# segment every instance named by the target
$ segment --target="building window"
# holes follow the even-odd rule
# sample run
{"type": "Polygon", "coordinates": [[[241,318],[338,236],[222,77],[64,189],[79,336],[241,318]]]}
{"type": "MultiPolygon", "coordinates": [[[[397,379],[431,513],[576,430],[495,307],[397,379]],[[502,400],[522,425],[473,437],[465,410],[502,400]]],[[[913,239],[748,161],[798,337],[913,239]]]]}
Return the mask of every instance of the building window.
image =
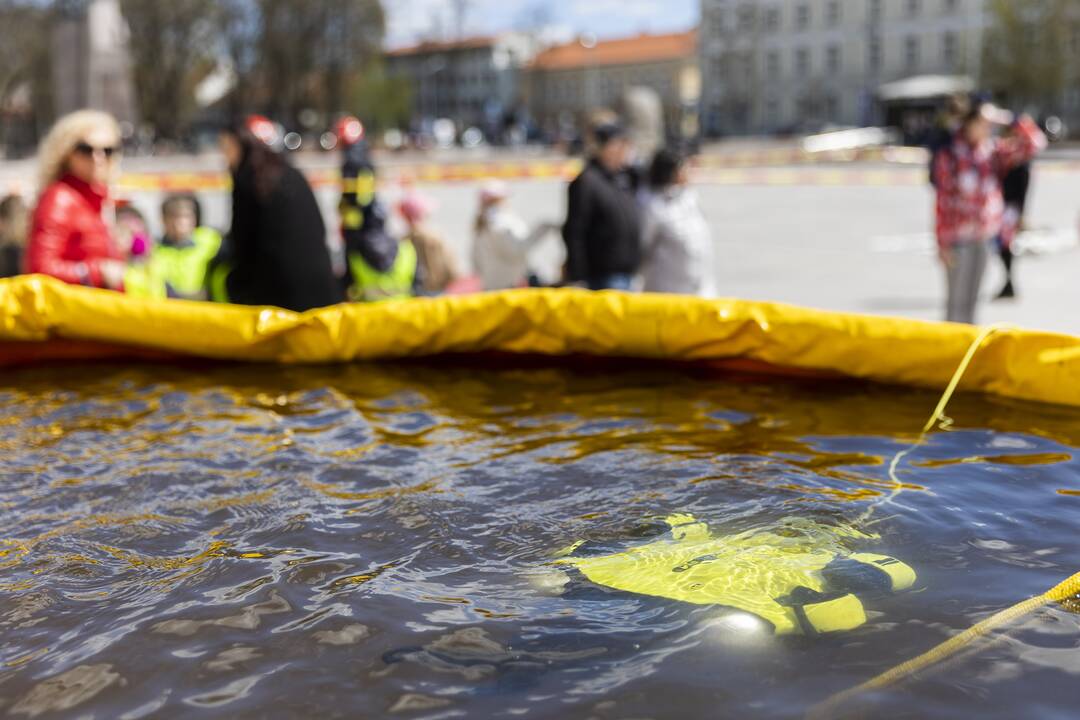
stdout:
{"type": "Polygon", "coordinates": [[[765,12],[765,21],[764,23],[766,31],[774,33],[780,30],[781,21],[779,8],[772,7],[767,9],[765,12]]]}
{"type": "Polygon", "coordinates": [[[752,31],[755,25],[756,13],[754,5],[741,5],[738,11],[737,23],[739,32],[745,32],[752,31]]]}
{"type": "Polygon", "coordinates": [[[883,48],[880,40],[876,38],[872,38],[869,43],[868,52],[868,64],[871,71],[876,73],[881,71],[883,61],[883,48]]]}
{"type": "Polygon", "coordinates": [[[907,0],[907,15],[912,18],[916,17],[919,13],[921,8],[921,0],[907,0]]]}
{"type": "Polygon", "coordinates": [[[808,49],[804,48],[800,48],[796,50],[795,57],[795,67],[798,77],[803,78],[807,77],[810,73],[811,69],[810,65],[811,63],[808,49]]]}
{"type": "Polygon", "coordinates": [[[919,39],[916,37],[908,37],[905,41],[905,66],[908,71],[914,71],[918,69],[920,60],[919,55],[920,48],[919,39]]]}
{"type": "Polygon", "coordinates": [[[835,27],[840,24],[841,16],[841,8],[839,0],[830,0],[827,6],[827,23],[829,27],[835,27]]]}
{"type": "Polygon", "coordinates": [[[879,23],[882,19],[882,0],[869,0],[869,17],[872,23],[879,23]]]}
{"type": "Polygon", "coordinates": [[[1033,22],[1025,24],[1024,34],[1027,45],[1033,49],[1039,45],[1040,37],[1039,27],[1033,22]]]}
{"type": "Polygon", "coordinates": [[[710,22],[710,32],[712,36],[717,37],[722,36],[724,33],[726,24],[725,11],[721,8],[717,8],[712,11],[710,22]]]}
{"type": "Polygon", "coordinates": [[[956,34],[951,32],[945,34],[943,38],[943,59],[947,68],[951,69],[955,68],[957,61],[957,55],[958,43],[956,34]]]}
{"type": "Polygon", "coordinates": [[[799,30],[806,30],[810,24],[810,6],[804,3],[799,5],[797,8],[796,17],[796,28],[799,30]]]}
{"type": "Polygon", "coordinates": [[[777,51],[770,51],[767,55],[766,64],[768,77],[772,79],[777,79],[780,74],[780,53],[777,51]]]}
{"type": "Polygon", "coordinates": [[[777,99],[770,99],[766,105],[766,122],[769,127],[777,127],[780,123],[780,105],[777,99]]]}
{"type": "Polygon", "coordinates": [[[944,10],[946,14],[955,14],[958,9],[958,0],[945,0],[944,5],[944,10]]]}
{"type": "Polygon", "coordinates": [[[825,109],[826,119],[834,123],[839,123],[840,107],[839,99],[835,96],[829,95],[825,101],[825,109]]]}
{"type": "Polygon", "coordinates": [[[744,53],[739,59],[738,71],[741,78],[745,81],[750,81],[755,72],[754,59],[753,55],[749,53],[744,53]]]}
{"type": "Polygon", "coordinates": [[[841,50],[839,45],[830,45],[827,50],[827,69],[830,74],[835,74],[840,72],[841,60],[840,54],[841,50]]]}
{"type": "Polygon", "coordinates": [[[729,65],[726,56],[722,56],[714,59],[712,65],[713,76],[721,82],[726,83],[728,79],[728,69],[729,65]]]}

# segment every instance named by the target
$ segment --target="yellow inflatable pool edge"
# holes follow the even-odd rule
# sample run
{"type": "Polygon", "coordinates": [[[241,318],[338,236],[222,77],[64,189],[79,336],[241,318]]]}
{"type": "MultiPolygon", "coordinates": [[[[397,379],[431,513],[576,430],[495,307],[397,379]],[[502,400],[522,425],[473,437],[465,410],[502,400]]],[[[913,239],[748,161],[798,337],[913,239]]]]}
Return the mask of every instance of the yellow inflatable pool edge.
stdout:
{"type": "MultiPolygon", "coordinates": [[[[138,300],[116,293],[68,285],[41,275],[0,280],[0,364],[7,364],[29,343],[56,345],[65,341],[87,341],[143,351],[225,360],[313,364],[474,353],[500,353],[556,356],[579,355],[728,364],[744,362],[792,372],[844,376],[887,383],[942,389],[979,333],[977,327],[831,312],[763,302],[568,290],[523,290],[364,305],[342,305],[299,314],[283,310],[167,300],[138,300]]],[[[988,337],[960,387],[1013,398],[1080,406],[1080,338],[1042,332],[1007,329],[988,337]]]]}

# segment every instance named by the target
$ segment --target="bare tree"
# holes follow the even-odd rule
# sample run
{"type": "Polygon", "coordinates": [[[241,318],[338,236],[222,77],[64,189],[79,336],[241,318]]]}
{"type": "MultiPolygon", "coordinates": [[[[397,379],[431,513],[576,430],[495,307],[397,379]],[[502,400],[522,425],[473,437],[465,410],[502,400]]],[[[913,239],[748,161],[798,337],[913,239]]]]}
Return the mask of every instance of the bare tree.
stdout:
{"type": "Polygon", "coordinates": [[[0,23],[3,27],[3,40],[0,44],[0,105],[6,99],[11,91],[27,78],[30,66],[29,60],[31,47],[36,43],[40,43],[40,33],[44,30],[43,13],[31,3],[14,0],[0,0],[0,23]]]}
{"type": "Polygon", "coordinates": [[[220,59],[228,64],[234,76],[235,85],[225,102],[230,115],[237,116],[244,112],[249,112],[258,106],[257,72],[259,64],[258,50],[259,10],[257,0],[218,0],[218,15],[219,21],[218,52],[220,59]]]}
{"type": "Polygon", "coordinates": [[[990,7],[992,23],[985,37],[983,53],[983,85],[1016,107],[1035,106],[1042,110],[1056,110],[1064,92],[1070,64],[1077,62],[1070,55],[1068,46],[1074,0],[992,0],[990,7]]]}
{"type": "Polygon", "coordinates": [[[52,112],[52,83],[49,44],[41,41],[48,36],[51,17],[49,9],[29,0],[0,0],[0,26],[2,34],[0,41],[0,144],[17,153],[28,151],[51,118],[52,112]],[[30,108],[12,108],[13,96],[29,91],[30,108]]]}
{"type": "Polygon", "coordinates": [[[302,111],[311,108],[327,114],[343,109],[351,79],[380,52],[385,29],[385,17],[380,0],[259,0],[260,19],[257,47],[262,85],[275,91],[264,94],[268,111],[296,125],[302,111]]]}
{"type": "Polygon", "coordinates": [[[220,28],[217,5],[213,0],[171,0],[167,2],[147,2],[143,0],[122,0],[122,8],[131,31],[130,50],[133,62],[135,83],[141,117],[152,124],[161,138],[176,139],[183,133],[195,108],[194,91],[196,83],[215,67],[220,28]]]}
{"type": "MultiPolygon", "coordinates": [[[[194,92],[200,81],[220,66],[227,65],[235,77],[235,87],[225,102],[231,115],[261,110],[291,124],[298,124],[304,110],[314,110],[324,117],[347,108],[368,65],[380,57],[386,22],[381,0],[120,0],[129,27],[137,96],[142,117],[155,126],[160,137],[179,140],[188,130],[197,108],[194,92]]],[[[48,34],[54,18],[85,13],[90,0],[0,0],[0,108],[13,90],[33,79],[35,113],[49,114],[51,86],[48,34]]],[[[363,93],[368,98],[378,95],[384,84],[370,83],[363,93]]],[[[391,97],[400,96],[399,89],[392,89],[391,97]]]]}

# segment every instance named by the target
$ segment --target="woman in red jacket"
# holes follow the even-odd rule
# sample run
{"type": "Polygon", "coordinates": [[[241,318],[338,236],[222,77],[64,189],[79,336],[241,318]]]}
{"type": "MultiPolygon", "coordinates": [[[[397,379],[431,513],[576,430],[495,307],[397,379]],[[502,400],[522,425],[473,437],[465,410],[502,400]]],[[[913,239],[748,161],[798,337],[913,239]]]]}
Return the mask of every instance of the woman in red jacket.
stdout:
{"type": "Polygon", "coordinates": [[[84,110],[62,117],[50,131],[42,143],[39,154],[42,193],[33,214],[27,252],[27,268],[29,272],[47,274],[69,283],[121,290],[125,268],[122,256],[101,214],[108,202],[108,186],[114,172],[120,148],[120,133],[116,120],[106,113],[84,110]]]}

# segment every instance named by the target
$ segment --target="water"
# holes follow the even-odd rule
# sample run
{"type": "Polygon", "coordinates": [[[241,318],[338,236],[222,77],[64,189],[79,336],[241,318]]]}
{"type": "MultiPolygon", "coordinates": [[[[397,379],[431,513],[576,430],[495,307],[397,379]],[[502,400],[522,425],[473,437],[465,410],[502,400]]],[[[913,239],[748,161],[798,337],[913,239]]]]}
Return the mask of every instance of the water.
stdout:
{"type": "MultiPolygon", "coordinates": [[[[575,371],[530,364],[487,370],[445,360],[437,366],[301,368],[221,367],[52,368],[8,372],[0,385],[0,449],[5,457],[0,495],[0,712],[15,717],[435,717],[624,718],[801,717],[810,706],[929,648],[998,609],[1044,590],[1080,568],[1076,522],[1080,506],[1080,411],[961,396],[950,409],[955,425],[913,453],[900,472],[911,488],[872,512],[874,541],[834,537],[832,543],[895,556],[919,572],[914,591],[867,600],[868,622],[852,632],[816,637],[732,636],[716,627],[717,609],[600,588],[581,581],[563,595],[538,588],[552,553],[580,539],[611,549],[650,541],[656,523],[670,513],[691,513],[718,535],[768,529],[793,520],[821,529],[854,523],[887,493],[887,462],[912,440],[937,398],[931,393],[854,384],[816,384],[600,364],[575,371]]],[[[899,717],[1074,718],[1080,672],[1080,616],[1053,605],[972,655],[845,709],[845,713],[899,717]]]]}

